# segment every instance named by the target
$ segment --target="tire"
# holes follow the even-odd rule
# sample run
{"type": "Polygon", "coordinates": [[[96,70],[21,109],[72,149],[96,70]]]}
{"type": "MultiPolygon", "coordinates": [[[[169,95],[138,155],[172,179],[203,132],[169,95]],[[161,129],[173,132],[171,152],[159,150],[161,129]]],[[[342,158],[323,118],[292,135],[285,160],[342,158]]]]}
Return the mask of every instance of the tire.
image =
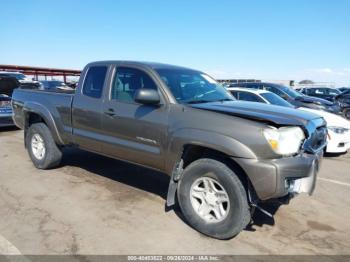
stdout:
{"type": "Polygon", "coordinates": [[[62,152],[56,144],[52,136],[50,131],[47,126],[43,123],[35,123],[30,126],[27,132],[26,137],[26,147],[28,151],[30,157],[35,167],[39,169],[48,169],[53,168],[59,165],[62,158],[62,152]],[[44,149],[41,155],[36,151],[35,147],[35,141],[39,141],[44,144],[44,149]],[[38,154],[40,155],[38,158],[38,154]]]}
{"type": "MultiPolygon", "coordinates": [[[[182,178],[179,183],[177,194],[179,205],[185,219],[194,229],[208,236],[219,239],[229,239],[235,236],[239,233],[249,224],[251,217],[246,191],[241,181],[235,173],[235,172],[222,162],[212,159],[206,158],[195,161],[185,168],[182,178]],[[220,185],[224,191],[219,190],[226,193],[229,201],[226,204],[226,216],[223,216],[221,220],[216,219],[215,212],[211,211],[205,219],[195,210],[195,206],[199,204],[201,206],[202,202],[209,203],[207,200],[203,201],[192,197],[192,192],[197,193],[191,190],[201,188],[200,184],[197,182],[202,180],[206,180],[214,182],[217,191],[220,185]],[[215,184],[217,182],[220,184],[215,184]]],[[[213,201],[209,199],[211,203],[213,201]]]]}
{"type": "Polygon", "coordinates": [[[344,115],[346,119],[350,120],[350,109],[344,111],[344,115]]]}

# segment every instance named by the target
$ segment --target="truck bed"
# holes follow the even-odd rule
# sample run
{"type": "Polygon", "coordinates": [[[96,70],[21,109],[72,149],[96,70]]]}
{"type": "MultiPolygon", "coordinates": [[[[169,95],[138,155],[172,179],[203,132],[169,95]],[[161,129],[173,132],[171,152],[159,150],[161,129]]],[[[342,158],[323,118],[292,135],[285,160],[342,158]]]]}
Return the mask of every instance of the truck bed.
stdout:
{"type": "Polygon", "coordinates": [[[25,121],[29,121],[24,116],[25,111],[34,110],[41,113],[41,117],[48,120],[46,121],[55,125],[50,128],[56,129],[61,136],[60,139],[65,144],[71,142],[72,126],[72,116],[71,109],[74,93],[65,91],[49,91],[45,90],[23,89],[14,89],[15,98],[12,102],[14,113],[14,120],[17,125],[22,128],[25,128],[25,121]]]}

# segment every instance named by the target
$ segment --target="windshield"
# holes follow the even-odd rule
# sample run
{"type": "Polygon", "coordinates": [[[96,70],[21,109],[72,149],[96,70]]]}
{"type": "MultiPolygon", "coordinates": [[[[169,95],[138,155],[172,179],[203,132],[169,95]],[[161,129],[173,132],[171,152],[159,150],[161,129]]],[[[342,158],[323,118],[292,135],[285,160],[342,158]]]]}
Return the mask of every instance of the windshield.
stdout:
{"type": "Polygon", "coordinates": [[[337,89],[330,89],[329,92],[330,95],[336,95],[341,94],[341,91],[337,89]]]}
{"type": "Polygon", "coordinates": [[[289,87],[285,86],[281,86],[283,85],[279,86],[282,91],[283,91],[291,97],[294,98],[302,96],[305,96],[301,93],[300,93],[297,91],[289,87]]]}
{"type": "Polygon", "coordinates": [[[181,69],[182,70],[170,69],[158,69],[157,72],[160,76],[162,80],[168,87],[171,91],[176,100],[180,103],[201,103],[219,101],[230,101],[235,100],[233,96],[221,85],[209,76],[203,73],[191,70],[181,69]]]}
{"type": "Polygon", "coordinates": [[[283,99],[279,96],[273,93],[261,93],[260,95],[270,103],[274,105],[277,105],[287,107],[293,107],[290,103],[283,99]]]}

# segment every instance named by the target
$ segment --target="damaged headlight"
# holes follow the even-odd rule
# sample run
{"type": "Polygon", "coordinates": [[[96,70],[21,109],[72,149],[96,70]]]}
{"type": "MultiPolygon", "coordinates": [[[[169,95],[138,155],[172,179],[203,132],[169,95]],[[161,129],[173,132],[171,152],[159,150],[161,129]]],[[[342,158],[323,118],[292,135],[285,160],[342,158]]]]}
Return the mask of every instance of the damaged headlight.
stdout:
{"type": "Polygon", "coordinates": [[[268,143],[275,153],[286,156],[291,155],[298,153],[303,142],[305,138],[305,135],[303,131],[300,127],[284,127],[278,128],[270,127],[265,129],[264,129],[263,133],[268,143]]]}

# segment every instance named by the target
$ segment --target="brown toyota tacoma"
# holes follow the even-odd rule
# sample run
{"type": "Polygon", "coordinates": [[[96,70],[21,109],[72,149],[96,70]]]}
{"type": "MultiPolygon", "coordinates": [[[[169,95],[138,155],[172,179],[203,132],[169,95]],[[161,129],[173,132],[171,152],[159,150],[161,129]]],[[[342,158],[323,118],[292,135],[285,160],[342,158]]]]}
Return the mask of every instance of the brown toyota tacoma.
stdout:
{"type": "Polygon", "coordinates": [[[326,141],[326,122],[319,116],[302,111],[265,104],[236,101],[227,90],[205,73],[187,68],[162,64],[121,61],[107,61],[88,64],[83,71],[75,93],[18,89],[14,91],[12,103],[14,112],[13,118],[16,125],[24,130],[26,147],[30,157],[36,167],[42,169],[54,168],[60,164],[63,147],[74,146],[93,152],[158,170],[171,176],[166,205],[171,206],[177,201],[186,220],[192,227],[206,235],[221,239],[231,238],[245,228],[251,219],[252,210],[265,200],[289,198],[303,192],[311,194],[314,188],[320,160],[326,141]]]}

